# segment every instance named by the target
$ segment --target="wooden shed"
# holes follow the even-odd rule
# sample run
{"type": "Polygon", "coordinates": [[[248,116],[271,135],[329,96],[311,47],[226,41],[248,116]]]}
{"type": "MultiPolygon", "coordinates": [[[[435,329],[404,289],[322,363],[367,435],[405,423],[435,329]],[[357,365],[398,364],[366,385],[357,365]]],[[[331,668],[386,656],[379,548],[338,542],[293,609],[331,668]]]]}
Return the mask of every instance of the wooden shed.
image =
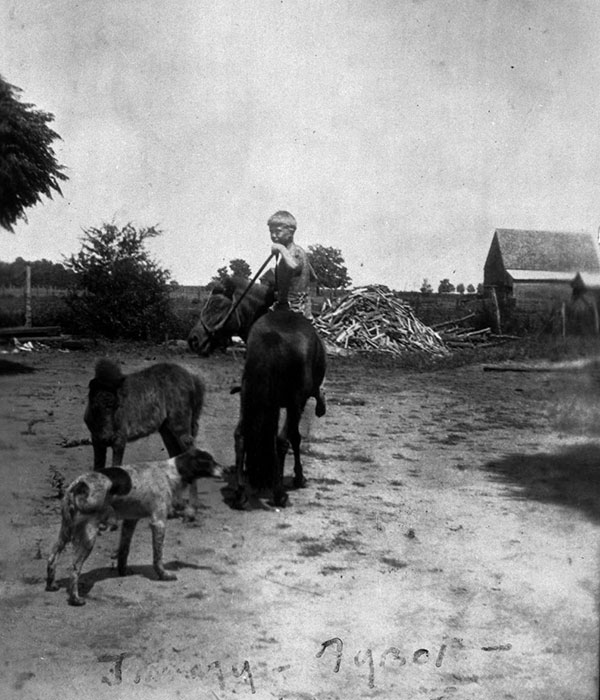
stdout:
{"type": "Polygon", "coordinates": [[[496,229],[484,267],[484,287],[495,292],[502,306],[515,308],[525,311],[551,310],[571,298],[574,278],[578,275],[583,279],[596,280],[600,274],[600,252],[594,234],[506,229],[496,229]]]}

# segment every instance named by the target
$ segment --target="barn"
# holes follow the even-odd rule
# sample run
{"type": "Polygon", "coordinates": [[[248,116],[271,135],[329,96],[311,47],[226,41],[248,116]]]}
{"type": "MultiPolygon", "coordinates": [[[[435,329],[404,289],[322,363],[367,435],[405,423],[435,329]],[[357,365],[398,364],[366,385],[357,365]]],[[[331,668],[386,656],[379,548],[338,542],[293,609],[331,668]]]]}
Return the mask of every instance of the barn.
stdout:
{"type": "Polygon", "coordinates": [[[547,316],[571,299],[575,278],[579,281],[596,283],[600,276],[600,253],[595,236],[589,233],[578,233],[509,229],[496,229],[484,266],[484,287],[488,293],[496,297],[504,319],[511,314],[547,316]]]}

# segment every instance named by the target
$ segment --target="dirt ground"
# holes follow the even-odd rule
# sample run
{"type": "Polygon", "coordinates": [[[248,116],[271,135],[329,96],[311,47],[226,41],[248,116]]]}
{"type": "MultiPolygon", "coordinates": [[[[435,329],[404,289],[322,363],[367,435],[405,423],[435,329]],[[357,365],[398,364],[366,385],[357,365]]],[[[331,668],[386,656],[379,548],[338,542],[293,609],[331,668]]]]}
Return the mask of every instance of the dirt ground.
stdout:
{"type": "MultiPolygon", "coordinates": [[[[201,481],[199,519],[192,524],[169,520],[164,558],[179,580],[158,582],[151,567],[150,531],[145,524],[137,529],[130,557],[132,576],[118,578],[110,557],[119,533],[104,532],[84,568],[83,587],[88,603],[80,609],[68,606],[65,586],[70,566],[70,548],[58,563],[59,592],[44,591],[45,560],[59,528],[58,486],[92,467],[91,446],[66,446],[89,437],[82,420],[87,389],[98,353],[48,351],[14,357],[36,368],[33,374],[0,377],[0,521],[2,529],[0,572],[0,698],[183,698],[283,698],[290,700],[377,698],[577,700],[597,697],[599,636],[598,577],[600,398],[598,377],[584,372],[485,372],[481,365],[419,373],[339,358],[331,358],[327,382],[328,414],[315,419],[312,400],[303,423],[306,490],[291,491],[288,509],[239,512],[228,507],[226,480],[201,481]]],[[[242,359],[228,354],[204,360],[180,351],[153,350],[119,356],[127,372],[168,357],[205,377],[209,390],[199,441],[225,466],[233,465],[233,436],[238,400],[228,389],[240,376],[242,359]]],[[[128,446],[125,462],[163,458],[165,451],[156,435],[128,446]]]]}

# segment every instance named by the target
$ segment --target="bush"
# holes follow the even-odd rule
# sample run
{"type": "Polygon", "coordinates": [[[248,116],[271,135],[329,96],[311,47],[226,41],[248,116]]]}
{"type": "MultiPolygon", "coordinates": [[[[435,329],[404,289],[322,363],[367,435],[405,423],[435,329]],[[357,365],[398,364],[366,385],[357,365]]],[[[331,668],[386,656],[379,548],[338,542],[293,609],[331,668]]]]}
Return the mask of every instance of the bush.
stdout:
{"type": "Polygon", "coordinates": [[[66,262],[66,266],[77,274],[77,288],[72,289],[66,300],[73,315],[73,322],[79,332],[94,337],[101,336],[111,339],[150,340],[162,340],[168,331],[170,314],[169,271],[160,268],[145,249],[146,240],[161,234],[155,227],[137,229],[130,223],[120,229],[113,224],[104,224],[99,228],[91,228],[84,230],[82,249],[77,256],[73,255],[66,262]]]}

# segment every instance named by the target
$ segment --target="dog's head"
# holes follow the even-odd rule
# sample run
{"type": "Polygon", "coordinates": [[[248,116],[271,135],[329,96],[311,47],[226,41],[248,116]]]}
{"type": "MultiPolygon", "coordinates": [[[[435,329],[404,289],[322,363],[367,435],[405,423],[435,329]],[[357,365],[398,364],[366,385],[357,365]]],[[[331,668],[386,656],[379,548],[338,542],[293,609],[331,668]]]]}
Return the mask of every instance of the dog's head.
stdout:
{"type": "Polygon", "coordinates": [[[215,461],[211,454],[195,447],[192,447],[185,452],[175,458],[175,464],[183,482],[188,483],[202,477],[222,477],[222,469],[215,461]]]}

